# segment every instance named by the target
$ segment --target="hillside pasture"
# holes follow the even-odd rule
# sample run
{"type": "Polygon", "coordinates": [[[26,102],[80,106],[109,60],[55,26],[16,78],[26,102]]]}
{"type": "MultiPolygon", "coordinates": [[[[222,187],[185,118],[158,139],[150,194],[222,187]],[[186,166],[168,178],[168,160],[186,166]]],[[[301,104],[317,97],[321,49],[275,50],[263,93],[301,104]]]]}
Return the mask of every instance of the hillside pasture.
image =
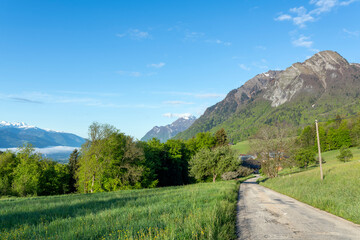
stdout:
{"type": "Polygon", "coordinates": [[[250,150],[250,144],[248,140],[244,141],[243,141],[236,143],[237,144],[231,146],[232,149],[236,151],[237,154],[247,154],[250,150]]]}
{"type": "Polygon", "coordinates": [[[318,166],[313,166],[307,169],[284,169],[277,178],[269,179],[259,183],[262,185],[306,203],[313,206],[331,213],[351,221],[360,225],[360,150],[359,148],[350,148],[354,156],[352,161],[344,163],[337,160],[336,156],[339,155],[339,150],[330,151],[322,154],[326,162],[323,164],[324,180],[320,181],[320,171],[318,166]]]}

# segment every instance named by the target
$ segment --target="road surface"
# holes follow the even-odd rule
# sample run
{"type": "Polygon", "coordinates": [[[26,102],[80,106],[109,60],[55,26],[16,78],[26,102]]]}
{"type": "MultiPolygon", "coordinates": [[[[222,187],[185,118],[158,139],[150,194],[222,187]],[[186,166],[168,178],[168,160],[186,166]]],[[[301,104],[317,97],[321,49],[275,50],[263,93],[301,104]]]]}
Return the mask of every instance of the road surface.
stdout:
{"type": "Polygon", "coordinates": [[[328,213],[317,209],[286,196],[256,184],[257,177],[246,181],[240,185],[237,218],[237,231],[239,239],[302,239],[309,240],[314,239],[319,240],[324,239],[326,240],[335,239],[339,240],[352,239],[360,240],[360,226],[328,213]]]}

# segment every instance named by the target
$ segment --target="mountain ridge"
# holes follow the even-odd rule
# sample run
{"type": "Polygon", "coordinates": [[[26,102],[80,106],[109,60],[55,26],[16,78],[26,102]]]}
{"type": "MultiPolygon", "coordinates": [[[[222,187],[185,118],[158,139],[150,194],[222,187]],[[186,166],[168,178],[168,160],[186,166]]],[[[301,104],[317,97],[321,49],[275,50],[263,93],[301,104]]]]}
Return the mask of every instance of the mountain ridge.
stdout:
{"type": "Polygon", "coordinates": [[[33,126],[28,125],[22,122],[10,123],[12,122],[0,121],[0,148],[15,148],[21,146],[25,143],[31,143],[34,147],[45,148],[43,147],[63,146],[80,147],[85,141],[85,139],[76,135],[71,133],[67,133],[53,130],[43,129],[33,126]]]}
{"type": "Polygon", "coordinates": [[[165,142],[175,136],[179,133],[187,129],[188,128],[195,122],[196,118],[195,116],[184,116],[186,117],[181,117],[176,120],[172,123],[164,126],[157,126],[153,127],[150,131],[145,134],[143,138],[141,138],[141,141],[147,141],[153,138],[158,138],[161,142],[165,142]]]}
{"type": "Polygon", "coordinates": [[[325,119],[324,115],[346,114],[351,112],[360,110],[358,97],[360,89],[360,64],[355,63],[351,64],[339,54],[333,51],[322,51],[301,63],[297,62],[284,70],[278,71],[271,70],[257,75],[246,82],[240,87],[229,92],[223,100],[208,108],[200,118],[187,130],[179,134],[175,138],[189,139],[198,132],[207,131],[214,132],[223,126],[232,141],[244,140],[255,132],[262,124],[271,124],[281,121],[287,121],[297,126],[301,124],[309,124],[319,115],[325,119]],[[344,105],[349,106],[354,105],[345,109],[341,109],[344,105]]]}

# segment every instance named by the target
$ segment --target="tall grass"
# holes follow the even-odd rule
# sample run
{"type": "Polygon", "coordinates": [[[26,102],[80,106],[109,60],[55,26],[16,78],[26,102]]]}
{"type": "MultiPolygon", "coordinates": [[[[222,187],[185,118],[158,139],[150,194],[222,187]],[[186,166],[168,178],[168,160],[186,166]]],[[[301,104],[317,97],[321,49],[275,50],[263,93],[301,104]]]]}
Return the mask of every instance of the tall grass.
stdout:
{"type": "Polygon", "coordinates": [[[238,181],[223,181],[215,183],[204,183],[178,187],[122,191],[107,193],[63,195],[59,196],[24,198],[14,198],[0,200],[0,239],[235,239],[235,218],[238,181]]]}
{"type": "MultiPolygon", "coordinates": [[[[360,149],[352,148],[354,156],[354,160],[346,163],[339,162],[335,157],[339,154],[338,150],[327,152],[323,154],[325,158],[326,162],[323,166],[324,174],[324,180],[320,181],[320,176],[319,167],[312,168],[308,170],[292,174],[284,174],[276,178],[267,180],[261,183],[263,185],[284,194],[316,207],[354,222],[360,224],[360,149]]],[[[283,173],[290,173],[286,168],[283,173]]]]}

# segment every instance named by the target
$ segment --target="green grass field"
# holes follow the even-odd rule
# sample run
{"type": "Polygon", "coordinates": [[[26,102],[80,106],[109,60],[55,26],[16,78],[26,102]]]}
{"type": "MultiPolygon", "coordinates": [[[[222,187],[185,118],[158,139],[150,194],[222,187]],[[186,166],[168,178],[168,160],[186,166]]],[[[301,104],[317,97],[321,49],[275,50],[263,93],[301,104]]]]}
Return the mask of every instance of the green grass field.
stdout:
{"type": "Polygon", "coordinates": [[[235,221],[238,181],[223,181],[214,183],[204,183],[175,187],[122,191],[106,193],[65,195],[45,197],[0,199],[0,239],[235,239],[235,221]]]}
{"type": "Polygon", "coordinates": [[[250,149],[250,145],[248,140],[240,142],[239,142],[232,146],[231,148],[236,151],[237,154],[246,154],[248,153],[250,149]]]}
{"type": "Polygon", "coordinates": [[[294,198],[298,200],[354,222],[360,224],[360,149],[356,148],[350,148],[355,158],[350,162],[344,163],[337,160],[335,156],[339,155],[339,150],[331,151],[323,153],[326,162],[323,166],[324,174],[324,179],[321,183],[320,176],[320,172],[319,167],[311,167],[306,171],[299,172],[299,169],[292,169],[294,170],[285,169],[281,172],[279,177],[272,179],[268,179],[260,184],[294,198]]]}

